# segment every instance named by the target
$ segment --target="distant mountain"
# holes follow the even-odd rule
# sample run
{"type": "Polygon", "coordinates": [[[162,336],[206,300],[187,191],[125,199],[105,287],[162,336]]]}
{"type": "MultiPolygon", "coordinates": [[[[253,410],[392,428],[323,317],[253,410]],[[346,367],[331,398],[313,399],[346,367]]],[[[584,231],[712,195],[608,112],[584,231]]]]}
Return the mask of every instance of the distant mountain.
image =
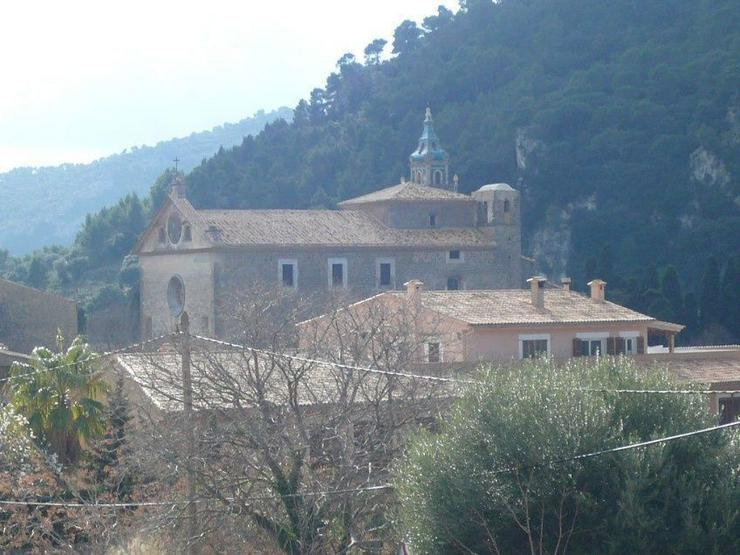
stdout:
{"type": "Polygon", "coordinates": [[[161,142],[153,146],[132,147],[120,153],[86,164],[65,164],[53,167],[19,168],[0,174],[0,250],[5,249],[18,256],[49,244],[70,244],[84,222],[86,214],[95,212],[131,193],[146,194],[158,176],[173,165],[173,158],[178,157],[182,171],[189,171],[203,160],[216,154],[221,147],[227,148],[241,144],[245,136],[258,134],[266,124],[280,118],[291,121],[292,109],[281,108],[267,113],[261,111],[234,124],[228,123],[208,131],[193,133],[189,136],[161,142]]]}

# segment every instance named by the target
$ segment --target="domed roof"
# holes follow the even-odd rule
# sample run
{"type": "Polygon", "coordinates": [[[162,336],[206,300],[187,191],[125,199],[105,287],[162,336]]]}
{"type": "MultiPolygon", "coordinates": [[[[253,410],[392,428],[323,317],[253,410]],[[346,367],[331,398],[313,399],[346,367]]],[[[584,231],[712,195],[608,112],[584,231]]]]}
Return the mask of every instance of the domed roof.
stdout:
{"type": "Polygon", "coordinates": [[[417,150],[410,155],[410,160],[415,161],[433,160],[436,161],[445,161],[449,158],[447,152],[441,147],[440,142],[434,130],[431,110],[428,106],[425,113],[424,128],[419,140],[419,144],[417,150]]]}
{"type": "Polygon", "coordinates": [[[514,191],[516,190],[506,183],[496,183],[492,184],[488,184],[483,186],[478,189],[478,191],[514,191]]]}

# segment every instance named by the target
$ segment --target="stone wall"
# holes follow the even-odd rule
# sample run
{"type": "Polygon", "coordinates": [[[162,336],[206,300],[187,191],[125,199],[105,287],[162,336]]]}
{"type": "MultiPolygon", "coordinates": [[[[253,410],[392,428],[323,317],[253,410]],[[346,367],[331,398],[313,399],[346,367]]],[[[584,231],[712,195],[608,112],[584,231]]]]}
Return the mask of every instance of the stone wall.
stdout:
{"type": "Polygon", "coordinates": [[[215,306],[227,304],[233,294],[249,288],[255,283],[280,284],[280,277],[278,265],[280,260],[289,260],[297,262],[297,291],[304,294],[329,291],[329,258],[344,258],[347,262],[347,292],[354,298],[364,298],[385,289],[378,286],[377,264],[379,260],[393,260],[394,271],[391,288],[401,289],[404,283],[412,279],[423,280],[426,289],[446,289],[448,277],[460,278],[462,288],[471,289],[520,288],[521,276],[519,253],[512,261],[507,248],[501,256],[498,248],[461,251],[463,261],[448,261],[448,250],[422,250],[414,251],[407,249],[384,250],[367,248],[350,250],[313,249],[289,250],[246,249],[223,253],[222,262],[217,271],[215,306]]]}
{"type": "Polygon", "coordinates": [[[10,350],[23,353],[30,353],[35,346],[54,347],[56,338],[57,330],[61,330],[67,342],[71,341],[78,333],[77,309],[74,301],[49,293],[0,279],[0,342],[6,345],[10,350]]]}
{"type": "Polygon", "coordinates": [[[140,256],[141,279],[140,284],[140,298],[141,330],[143,338],[157,336],[175,331],[176,318],[171,314],[168,302],[168,284],[173,276],[178,276],[184,284],[185,295],[184,310],[188,312],[192,333],[213,334],[214,326],[214,282],[213,269],[218,255],[208,252],[177,252],[152,256],[140,256]]]}
{"type": "Polygon", "coordinates": [[[430,214],[435,214],[436,228],[467,228],[475,226],[477,220],[478,202],[423,201],[414,202],[398,202],[374,203],[363,205],[348,206],[343,210],[356,210],[371,214],[387,226],[400,229],[425,229],[430,227],[429,220],[430,214]]]}

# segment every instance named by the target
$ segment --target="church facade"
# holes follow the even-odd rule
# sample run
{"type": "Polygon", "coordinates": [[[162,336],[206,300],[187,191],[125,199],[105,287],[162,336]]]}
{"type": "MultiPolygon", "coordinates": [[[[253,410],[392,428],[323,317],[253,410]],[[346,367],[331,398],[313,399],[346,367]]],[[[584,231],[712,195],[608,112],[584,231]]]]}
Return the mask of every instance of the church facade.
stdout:
{"type": "Polygon", "coordinates": [[[134,249],[140,263],[140,311],[142,336],[149,337],[171,332],[180,313],[187,310],[193,332],[219,336],[224,334],[223,309],[232,295],[256,282],[271,283],[305,293],[342,290],[360,298],[378,291],[400,289],[407,280],[422,279],[427,289],[486,289],[519,288],[522,284],[520,194],[505,183],[485,185],[468,195],[457,192],[457,176],[450,178],[448,157],[434,131],[431,113],[428,109],[417,149],[410,155],[410,180],[340,203],[337,210],[196,210],[186,198],[183,185],[178,181],[134,249]]]}

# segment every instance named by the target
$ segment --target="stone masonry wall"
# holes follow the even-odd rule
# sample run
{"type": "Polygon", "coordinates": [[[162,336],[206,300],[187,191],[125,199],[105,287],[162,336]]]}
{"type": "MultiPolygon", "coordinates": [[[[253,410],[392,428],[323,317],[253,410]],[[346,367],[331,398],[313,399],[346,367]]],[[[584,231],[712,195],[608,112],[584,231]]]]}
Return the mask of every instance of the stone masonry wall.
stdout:
{"type": "Polygon", "coordinates": [[[189,314],[191,332],[198,333],[213,334],[214,325],[213,274],[214,263],[217,257],[214,253],[203,253],[179,252],[165,255],[140,256],[141,280],[140,284],[141,322],[142,336],[157,336],[175,331],[176,320],[170,313],[167,294],[169,281],[174,276],[179,276],[185,287],[185,302],[184,309],[189,314]]]}
{"type": "Polygon", "coordinates": [[[393,259],[395,270],[392,288],[402,289],[403,283],[412,279],[423,280],[426,289],[446,289],[448,276],[461,278],[461,287],[467,289],[520,288],[519,254],[513,262],[508,259],[508,250],[504,251],[505,261],[497,249],[475,250],[462,250],[462,262],[448,261],[448,250],[433,250],[413,251],[405,249],[388,250],[372,249],[358,249],[347,251],[325,249],[281,250],[244,250],[223,253],[223,264],[219,269],[215,297],[216,306],[229,302],[229,298],[257,282],[280,284],[278,263],[280,259],[297,261],[297,290],[305,294],[329,290],[329,258],[347,258],[348,292],[354,298],[368,297],[382,290],[377,286],[377,259],[393,259]]]}
{"type": "Polygon", "coordinates": [[[74,301],[52,294],[0,279],[0,342],[6,345],[10,350],[23,353],[30,353],[35,346],[54,347],[57,331],[60,330],[68,343],[78,334],[77,308],[74,301]]]}

